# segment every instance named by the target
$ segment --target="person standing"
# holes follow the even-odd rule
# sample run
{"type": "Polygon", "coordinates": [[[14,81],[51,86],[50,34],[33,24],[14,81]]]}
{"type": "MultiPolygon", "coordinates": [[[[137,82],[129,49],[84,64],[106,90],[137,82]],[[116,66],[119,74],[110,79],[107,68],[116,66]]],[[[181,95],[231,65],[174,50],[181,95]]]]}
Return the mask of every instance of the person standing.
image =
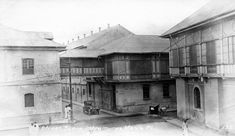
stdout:
{"type": "Polygon", "coordinates": [[[71,109],[72,111],[70,104],[67,106],[67,115],[68,121],[71,121],[71,109]]]}
{"type": "Polygon", "coordinates": [[[182,126],[183,132],[183,136],[189,136],[188,131],[188,120],[190,119],[184,119],[183,122],[182,126]]]}
{"type": "Polygon", "coordinates": [[[68,117],[68,105],[66,105],[64,111],[65,119],[69,118],[68,117]]]}

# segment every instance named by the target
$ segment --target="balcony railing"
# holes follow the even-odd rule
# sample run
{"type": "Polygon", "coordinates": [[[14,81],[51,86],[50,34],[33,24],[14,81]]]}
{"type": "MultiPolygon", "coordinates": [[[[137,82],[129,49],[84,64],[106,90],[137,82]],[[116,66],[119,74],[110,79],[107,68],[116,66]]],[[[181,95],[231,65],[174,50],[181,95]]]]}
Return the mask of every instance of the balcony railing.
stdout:
{"type": "Polygon", "coordinates": [[[206,76],[211,77],[209,76],[224,77],[235,77],[235,64],[229,64],[221,65],[223,64],[219,64],[217,65],[213,65],[195,66],[191,66],[176,68],[171,67],[170,70],[170,75],[175,77],[182,76],[196,76],[194,75],[206,76]]]}
{"type": "MultiPolygon", "coordinates": [[[[104,68],[71,68],[71,75],[91,75],[89,76],[94,75],[103,75],[104,73],[104,68]]],[[[61,68],[61,74],[62,76],[66,76],[69,75],[69,68],[61,68]]]]}

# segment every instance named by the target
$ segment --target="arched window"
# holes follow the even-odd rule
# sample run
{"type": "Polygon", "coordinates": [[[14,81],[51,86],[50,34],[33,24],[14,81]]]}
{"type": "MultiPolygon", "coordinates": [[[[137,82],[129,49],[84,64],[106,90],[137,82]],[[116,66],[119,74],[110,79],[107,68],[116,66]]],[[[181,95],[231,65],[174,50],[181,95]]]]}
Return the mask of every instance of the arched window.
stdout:
{"type": "Polygon", "coordinates": [[[194,88],[194,107],[200,109],[201,107],[201,100],[200,91],[198,87],[194,88]]]}
{"type": "Polygon", "coordinates": [[[26,94],[24,96],[25,103],[25,107],[33,107],[34,105],[34,94],[30,93],[26,94]]]}

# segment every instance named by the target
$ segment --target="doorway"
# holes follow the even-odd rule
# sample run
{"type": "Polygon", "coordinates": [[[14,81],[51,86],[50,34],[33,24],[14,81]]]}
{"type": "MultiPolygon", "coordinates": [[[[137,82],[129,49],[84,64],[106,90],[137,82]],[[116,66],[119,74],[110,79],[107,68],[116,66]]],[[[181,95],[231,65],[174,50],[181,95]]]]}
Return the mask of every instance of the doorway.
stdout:
{"type": "Polygon", "coordinates": [[[112,101],[113,99],[112,105],[112,109],[115,110],[116,110],[116,86],[114,85],[112,85],[112,99],[113,97],[112,101]]]}

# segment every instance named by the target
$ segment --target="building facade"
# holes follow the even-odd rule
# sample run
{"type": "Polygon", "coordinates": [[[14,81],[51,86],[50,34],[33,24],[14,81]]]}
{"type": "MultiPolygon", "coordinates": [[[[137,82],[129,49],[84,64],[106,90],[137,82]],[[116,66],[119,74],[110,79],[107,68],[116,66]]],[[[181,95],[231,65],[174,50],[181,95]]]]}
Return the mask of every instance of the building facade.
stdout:
{"type": "MultiPolygon", "coordinates": [[[[66,49],[61,45],[56,43],[51,40],[49,40],[45,37],[39,37],[36,33],[21,31],[9,28],[1,25],[0,28],[1,32],[0,33],[1,36],[0,41],[0,63],[1,61],[0,70],[2,71],[0,77],[0,108],[1,106],[0,116],[1,122],[8,122],[5,120],[13,119],[15,124],[24,122],[41,121],[37,119],[39,116],[43,116],[47,118],[51,115],[61,113],[61,92],[60,79],[59,56],[58,52],[66,49]],[[17,119],[23,119],[18,121],[17,123],[17,119]]],[[[4,124],[5,126],[8,124],[4,124]]]]}
{"type": "Polygon", "coordinates": [[[105,55],[103,56],[105,64],[105,81],[107,85],[105,89],[101,89],[103,96],[103,107],[109,110],[113,110],[117,112],[137,112],[148,111],[149,105],[155,105],[159,104],[167,106],[168,104],[171,108],[175,108],[176,105],[175,82],[174,80],[170,79],[168,68],[168,53],[159,53],[116,53],[105,55]]]}
{"type": "MultiPolygon", "coordinates": [[[[107,31],[114,29],[120,30],[114,32],[123,33],[120,29],[127,31],[123,37],[117,37],[114,41],[112,37],[119,34],[115,34],[111,35],[111,38],[101,37],[97,38],[95,43],[88,42],[86,47],[77,44],[77,48],[67,50],[61,54],[61,66],[62,76],[64,84],[62,85],[63,99],[65,102],[69,102],[69,85],[68,74],[69,70],[68,66],[62,66],[71,61],[72,85],[72,95],[73,103],[79,105],[88,100],[94,100],[97,106],[103,109],[122,113],[127,112],[137,112],[148,111],[149,105],[158,105],[156,104],[169,105],[172,109],[176,108],[176,103],[175,80],[170,79],[168,67],[169,59],[169,55],[164,49],[168,48],[168,42],[156,36],[152,36],[136,35],[126,30],[122,26],[118,25],[118,26],[109,28],[107,31]],[[109,42],[103,43],[104,39],[109,42]]],[[[83,44],[86,39],[80,39],[83,44]]]]}
{"type": "Polygon", "coordinates": [[[235,76],[234,69],[235,52],[234,47],[234,38],[235,30],[234,28],[235,18],[233,10],[235,5],[234,1],[227,0],[222,2],[210,2],[195,13],[181,22],[177,25],[162,35],[162,36],[170,39],[170,73],[172,77],[176,78],[177,106],[177,113],[180,118],[188,118],[205,124],[210,127],[218,129],[223,129],[235,132],[235,125],[234,127],[235,120],[232,116],[235,114],[234,101],[235,76]]]}

